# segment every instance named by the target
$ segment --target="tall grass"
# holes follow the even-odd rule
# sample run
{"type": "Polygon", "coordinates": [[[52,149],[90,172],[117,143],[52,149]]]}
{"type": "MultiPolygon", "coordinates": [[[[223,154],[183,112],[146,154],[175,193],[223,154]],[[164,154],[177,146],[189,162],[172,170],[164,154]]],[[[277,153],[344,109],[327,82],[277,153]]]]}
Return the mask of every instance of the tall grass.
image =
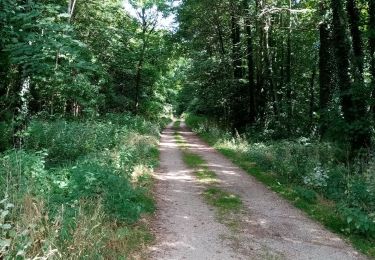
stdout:
{"type": "Polygon", "coordinates": [[[106,258],[114,259],[131,255],[141,248],[143,244],[150,240],[151,236],[142,225],[137,224],[142,216],[154,211],[154,203],[150,195],[150,174],[158,161],[158,152],[157,148],[160,126],[156,123],[148,122],[141,118],[124,115],[110,115],[95,121],[67,121],[63,120],[49,121],[33,119],[24,133],[23,148],[16,150],[12,149],[0,154],[0,258],[8,259],[21,258],[43,258],[54,257],[72,259],[85,258],[89,259],[106,258]]]}

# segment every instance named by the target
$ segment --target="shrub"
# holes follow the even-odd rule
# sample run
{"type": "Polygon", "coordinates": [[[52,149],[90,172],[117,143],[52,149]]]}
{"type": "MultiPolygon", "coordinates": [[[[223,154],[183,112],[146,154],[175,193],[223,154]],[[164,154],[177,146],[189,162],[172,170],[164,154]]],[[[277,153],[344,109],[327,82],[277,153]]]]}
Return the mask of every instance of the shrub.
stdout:
{"type": "MultiPolygon", "coordinates": [[[[6,191],[0,197],[7,195],[0,205],[1,226],[0,235],[0,258],[13,259],[17,257],[28,258],[47,256],[57,256],[67,258],[83,257],[99,258],[107,254],[114,258],[118,258],[117,252],[107,252],[105,246],[111,241],[115,241],[116,225],[132,230],[143,213],[153,212],[154,204],[149,192],[149,177],[143,175],[150,172],[157,165],[159,127],[139,117],[133,117],[126,115],[109,115],[94,121],[69,121],[58,119],[56,121],[32,120],[24,134],[24,150],[9,150],[0,156],[0,191],[6,191]],[[86,240],[89,236],[92,243],[79,241],[80,237],[86,240]],[[15,205],[11,209],[4,205],[15,205]],[[136,176],[132,176],[136,168],[136,176]]],[[[123,235],[120,242],[125,245],[127,238],[123,235]]],[[[143,239],[150,238],[141,232],[143,239]]],[[[129,237],[139,233],[129,232],[129,237]]],[[[121,250],[122,256],[127,253],[121,250]]]]}
{"type": "Polygon", "coordinates": [[[9,150],[0,159],[0,186],[1,190],[14,197],[21,196],[24,194],[29,193],[37,195],[45,193],[49,190],[49,178],[48,173],[45,168],[45,157],[47,156],[46,151],[31,153],[21,150],[9,150]]]}

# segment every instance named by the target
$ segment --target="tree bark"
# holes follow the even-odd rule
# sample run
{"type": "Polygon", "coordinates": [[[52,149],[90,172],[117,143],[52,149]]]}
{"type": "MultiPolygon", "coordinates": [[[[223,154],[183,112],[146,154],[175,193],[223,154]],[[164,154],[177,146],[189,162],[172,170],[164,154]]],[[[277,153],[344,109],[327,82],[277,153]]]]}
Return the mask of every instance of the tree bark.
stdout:
{"type": "MultiPolygon", "coordinates": [[[[292,119],[292,94],[291,75],[292,56],[292,52],[291,35],[292,34],[291,27],[292,25],[291,20],[291,16],[292,0],[289,0],[288,24],[288,26],[287,45],[286,62],[286,100],[287,109],[286,109],[288,121],[292,119]]],[[[288,131],[290,131],[289,126],[289,122],[288,125],[288,131]]]]}
{"type": "Polygon", "coordinates": [[[355,0],[347,0],[347,5],[346,5],[349,21],[351,35],[352,41],[352,46],[354,57],[353,67],[354,67],[354,78],[358,83],[363,82],[364,61],[363,44],[361,33],[359,28],[360,24],[360,14],[355,0]]]}
{"type": "Polygon", "coordinates": [[[315,80],[317,72],[317,68],[316,64],[313,68],[310,81],[310,108],[309,112],[310,124],[310,128],[308,129],[312,129],[314,124],[314,113],[316,109],[315,102],[315,80]]]}
{"type": "Polygon", "coordinates": [[[368,34],[369,32],[368,42],[370,58],[370,70],[372,81],[371,85],[372,87],[372,100],[371,109],[373,118],[375,118],[375,0],[369,0],[369,7],[368,14],[369,12],[368,27],[368,34]]]}
{"type": "Polygon", "coordinates": [[[238,9],[239,9],[236,4],[232,1],[231,4],[231,28],[232,50],[232,56],[234,79],[237,80],[241,79],[243,76],[242,62],[241,55],[241,31],[238,19],[238,9]]]}
{"type": "Polygon", "coordinates": [[[351,48],[348,34],[347,33],[347,21],[343,10],[344,8],[343,0],[331,0],[331,5],[333,16],[333,33],[335,45],[335,54],[338,70],[338,82],[340,86],[342,111],[347,124],[346,129],[348,129],[348,137],[350,141],[351,151],[351,156],[355,155],[356,152],[362,148],[366,148],[370,146],[371,142],[371,137],[369,123],[366,119],[366,110],[362,107],[362,103],[355,98],[355,92],[356,90],[351,77],[350,62],[350,56],[351,48]]]}
{"type": "MultiPolygon", "coordinates": [[[[319,129],[320,137],[323,138],[328,130],[328,106],[330,101],[331,95],[331,84],[332,82],[331,77],[332,73],[331,66],[331,58],[332,60],[331,51],[331,44],[330,33],[327,22],[323,20],[319,27],[320,37],[319,60],[319,123],[319,129]]],[[[321,16],[324,16],[326,11],[323,2],[321,2],[321,16]]]]}
{"type": "Polygon", "coordinates": [[[247,57],[248,79],[248,85],[247,89],[248,93],[248,103],[249,101],[248,108],[249,106],[248,117],[249,123],[251,124],[255,123],[256,117],[256,101],[255,97],[256,93],[256,85],[254,77],[254,61],[253,44],[253,40],[251,26],[250,13],[248,0],[244,0],[244,4],[245,10],[249,10],[245,13],[245,26],[247,37],[246,36],[247,42],[247,57]]]}

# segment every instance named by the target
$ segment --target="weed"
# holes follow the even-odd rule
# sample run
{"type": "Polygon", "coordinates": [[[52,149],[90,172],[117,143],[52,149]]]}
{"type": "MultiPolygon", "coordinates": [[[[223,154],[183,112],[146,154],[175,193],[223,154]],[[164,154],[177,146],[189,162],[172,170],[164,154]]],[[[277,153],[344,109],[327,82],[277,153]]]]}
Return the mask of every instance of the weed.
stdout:
{"type": "Polygon", "coordinates": [[[198,168],[204,165],[205,164],[205,160],[199,155],[194,153],[186,152],[188,151],[183,151],[183,160],[188,167],[193,168],[198,168]]]}
{"type": "Polygon", "coordinates": [[[173,129],[177,131],[180,127],[181,120],[180,122],[180,120],[176,120],[173,124],[173,129]]]}
{"type": "Polygon", "coordinates": [[[203,182],[215,182],[217,178],[217,177],[216,173],[207,169],[200,169],[195,172],[195,173],[198,179],[199,180],[203,182]]]}
{"type": "Polygon", "coordinates": [[[237,195],[226,192],[219,188],[215,187],[209,187],[204,193],[205,198],[206,198],[209,203],[210,204],[216,207],[222,212],[238,212],[242,205],[242,203],[241,199],[237,195]]]}
{"type": "Polygon", "coordinates": [[[177,132],[175,132],[174,135],[176,142],[181,148],[186,148],[186,143],[182,136],[177,132]]]}

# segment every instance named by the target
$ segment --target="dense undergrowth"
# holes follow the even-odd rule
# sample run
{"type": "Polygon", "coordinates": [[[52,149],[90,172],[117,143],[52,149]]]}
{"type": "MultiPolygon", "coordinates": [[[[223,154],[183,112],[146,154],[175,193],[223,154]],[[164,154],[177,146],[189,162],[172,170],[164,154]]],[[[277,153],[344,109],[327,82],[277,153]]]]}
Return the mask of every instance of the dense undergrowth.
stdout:
{"type": "Polygon", "coordinates": [[[315,141],[307,138],[301,138],[294,140],[264,141],[254,141],[253,135],[245,136],[235,136],[221,129],[211,121],[199,116],[187,115],[186,124],[217,149],[258,179],[305,211],[311,216],[321,222],[333,231],[343,234],[348,237],[359,250],[375,258],[375,158],[367,162],[359,161],[354,165],[349,166],[345,163],[346,153],[334,144],[315,141]]]}
{"type": "MultiPolygon", "coordinates": [[[[35,118],[22,133],[23,139],[22,149],[7,149],[0,156],[0,259],[24,258],[33,259],[42,259],[55,257],[65,259],[96,259],[100,258],[111,259],[121,259],[137,253],[147,241],[153,240],[145,225],[139,222],[142,216],[154,210],[154,203],[149,193],[151,182],[151,172],[158,162],[158,152],[157,148],[160,126],[155,123],[148,122],[141,118],[124,115],[109,115],[98,120],[67,121],[63,120],[47,121],[35,118]]],[[[3,143],[10,141],[3,137],[3,143]]]]}

